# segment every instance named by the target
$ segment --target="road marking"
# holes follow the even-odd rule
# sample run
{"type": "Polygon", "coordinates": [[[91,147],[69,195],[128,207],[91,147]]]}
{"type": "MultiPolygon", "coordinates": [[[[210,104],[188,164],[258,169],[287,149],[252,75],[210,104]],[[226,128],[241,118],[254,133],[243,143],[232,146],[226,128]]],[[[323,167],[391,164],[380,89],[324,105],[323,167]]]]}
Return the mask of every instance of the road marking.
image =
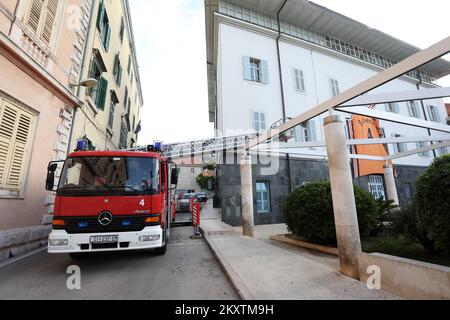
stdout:
{"type": "Polygon", "coordinates": [[[194,242],[190,243],[168,243],[169,246],[184,246],[197,245],[201,245],[206,243],[203,242],[194,242]]]}

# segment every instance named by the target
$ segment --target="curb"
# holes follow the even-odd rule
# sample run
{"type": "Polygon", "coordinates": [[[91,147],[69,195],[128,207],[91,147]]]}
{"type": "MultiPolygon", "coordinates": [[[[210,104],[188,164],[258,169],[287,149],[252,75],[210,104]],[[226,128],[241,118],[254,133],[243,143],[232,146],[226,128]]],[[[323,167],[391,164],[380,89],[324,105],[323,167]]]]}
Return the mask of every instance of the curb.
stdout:
{"type": "Polygon", "coordinates": [[[286,237],[286,235],[273,235],[269,237],[272,240],[287,244],[296,246],[301,247],[307,249],[318,251],[323,253],[332,255],[336,256],[340,256],[337,248],[320,245],[294,239],[286,237]]]}
{"type": "Polygon", "coordinates": [[[210,236],[205,235],[204,230],[200,229],[203,235],[206,242],[213,253],[220,266],[241,300],[256,300],[254,296],[238,274],[226,260],[224,256],[220,252],[215,244],[210,240],[210,236]]]}

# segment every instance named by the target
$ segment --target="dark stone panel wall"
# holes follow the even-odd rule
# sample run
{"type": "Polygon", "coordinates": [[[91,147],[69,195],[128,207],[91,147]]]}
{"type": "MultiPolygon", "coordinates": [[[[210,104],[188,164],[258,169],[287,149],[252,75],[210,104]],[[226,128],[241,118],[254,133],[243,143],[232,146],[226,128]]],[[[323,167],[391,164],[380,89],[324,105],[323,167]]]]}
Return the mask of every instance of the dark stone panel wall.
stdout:
{"type": "MultiPolygon", "coordinates": [[[[265,224],[281,223],[284,222],[282,206],[289,193],[289,171],[292,190],[308,182],[323,181],[328,181],[329,177],[327,161],[290,158],[290,171],[288,170],[286,157],[279,160],[279,169],[277,174],[273,175],[262,175],[261,170],[261,165],[257,164],[253,165],[254,220],[256,225],[265,224]],[[270,187],[270,213],[257,213],[256,190],[256,181],[268,182],[270,187]]],[[[238,164],[232,165],[220,165],[218,171],[218,193],[222,210],[222,218],[225,223],[235,226],[241,225],[241,216],[242,210],[240,188],[240,168],[238,164]]],[[[413,166],[394,166],[397,174],[396,182],[400,204],[403,205],[410,202],[415,191],[415,182],[417,178],[426,168],[413,166]]],[[[367,176],[358,178],[353,180],[354,184],[359,186],[367,191],[369,179],[367,176]]]]}
{"type": "Polygon", "coordinates": [[[402,206],[409,203],[413,199],[415,192],[415,187],[417,178],[426,170],[426,167],[414,166],[402,166],[398,165],[394,167],[396,176],[395,180],[396,182],[396,186],[400,204],[402,206]]]}

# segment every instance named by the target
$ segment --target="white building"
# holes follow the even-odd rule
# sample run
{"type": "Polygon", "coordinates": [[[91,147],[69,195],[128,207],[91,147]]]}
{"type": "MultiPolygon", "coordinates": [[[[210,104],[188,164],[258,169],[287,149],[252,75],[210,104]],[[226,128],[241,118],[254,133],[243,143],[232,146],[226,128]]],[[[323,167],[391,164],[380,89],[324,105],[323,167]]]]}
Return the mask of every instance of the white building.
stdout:
{"type": "MultiPolygon", "coordinates": [[[[283,118],[294,117],[346,90],[415,53],[420,49],[314,3],[302,0],[247,0],[236,1],[216,0],[205,0],[206,20],[210,121],[214,122],[218,135],[231,135],[240,131],[265,131],[283,118]],[[279,11],[279,25],[277,17],[279,11]]],[[[290,190],[306,182],[327,179],[326,152],[320,148],[289,151],[290,155],[276,177],[260,176],[258,166],[254,169],[255,183],[255,220],[258,224],[282,221],[281,203],[290,190]]],[[[419,72],[415,71],[382,86],[369,93],[398,92],[437,87],[435,80],[450,74],[450,62],[440,59],[423,66],[419,72]]],[[[401,203],[409,201],[413,195],[415,179],[432,160],[448,150],[441,149],[434,152],[425,153],[394,161],[397,177],[397,187],[401,203]]],[[[239,168],[235,166],[222,166],[219,172],[219,193],[225,220],[238,225],[240,218],[240,206],[239,191],[234,188],[239,168]]],[[[377,109],[444,123],[446,119],[446,108],[441,99],[374,106],[377,109]]],[[[323,115],[297,128],[294,139],[298,141],[324,141],[323,115]]],[[[405,136],[413,137],[438,134],[427,130],[380,120],[380,127],[386,137],[405,136]]],[[[383,189],[383,180],[375,175],[356,178],[354,182],[373,191],[383,189]]],[[[419,147],[413,143],[408,144],[389,145],[389,154],[419,147]]]]}

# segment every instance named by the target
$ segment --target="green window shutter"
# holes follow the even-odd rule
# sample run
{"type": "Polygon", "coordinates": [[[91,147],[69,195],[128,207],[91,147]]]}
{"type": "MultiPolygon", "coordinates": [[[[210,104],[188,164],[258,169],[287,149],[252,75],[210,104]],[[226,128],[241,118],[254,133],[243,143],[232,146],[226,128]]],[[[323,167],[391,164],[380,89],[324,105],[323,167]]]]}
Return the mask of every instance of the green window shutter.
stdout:
{"type": "Polygon", "coordinates": [[[118,71],[119,63],[119,54],[116,54],[115,58],[114,63],[113,75],[116,75],[118,71]]]}
{"type": "Polygon", "coordinates": [[[106,25],[107,31],[106,29],[107,34],[105,40],[104,46],[107,51],[109,50],[109,47],[111,35],[111,29],[109,24],[106,25]]]}
{"type": "Polygon", "coordinates": [[[123,42],[125,27],[124,19],[122,16],[121,21],[120,36],[121,42],[123,42]]]}
{"type": "Polygon", "coordinates": [[[105,15],[105,9],[103,1],[101,1],[99,8],[97,22],[97,26],[98,30],[102,31],[103,25],[104,13],[105,15]]]}
{"type": "Polygon", "coordinates": [[[103,111],[105,107],[106,95],[107,94],[108,82],[105,78],[101,77],[99,81],[98,88],[97,99],[96,104],[99,109],[103,111]]]}

